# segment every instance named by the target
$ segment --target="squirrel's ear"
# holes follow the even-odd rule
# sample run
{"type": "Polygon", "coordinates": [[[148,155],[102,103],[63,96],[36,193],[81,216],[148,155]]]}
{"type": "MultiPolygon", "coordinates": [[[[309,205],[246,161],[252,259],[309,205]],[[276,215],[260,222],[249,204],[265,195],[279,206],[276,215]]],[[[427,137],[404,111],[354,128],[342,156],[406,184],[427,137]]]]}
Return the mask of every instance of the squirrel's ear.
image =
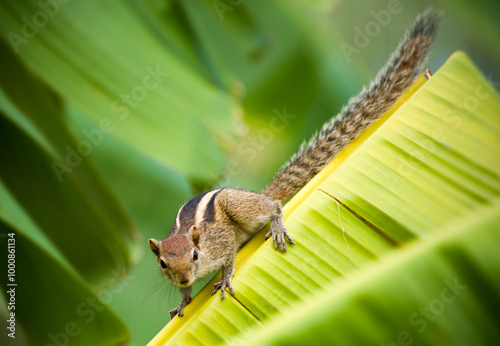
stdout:
{"type": "Polygon", "coordinates": [[[197,247],[199,247],[200,235],[199,229],[195,226],[192,226],[190,230],[191,240],[192,238],[193,244],[197,247]]]}
{"type": "Polygon", "coordinates": [[[149,240],[149,244],[150,248],[155,255],[157,259],[158,259],[160,251],[160,242],[152,238],[150,239],[149,240]]]}

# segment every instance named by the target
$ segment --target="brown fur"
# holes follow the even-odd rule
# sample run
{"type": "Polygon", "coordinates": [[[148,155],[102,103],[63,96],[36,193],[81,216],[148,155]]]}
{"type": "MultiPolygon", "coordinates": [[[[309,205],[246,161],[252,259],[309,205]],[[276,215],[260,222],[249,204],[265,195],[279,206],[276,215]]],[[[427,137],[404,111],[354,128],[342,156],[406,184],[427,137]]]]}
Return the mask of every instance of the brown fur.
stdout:
{"type": "Polygon", "coordinates": [[[174,236],[165,238],[165,240],[161,242],[161,250],[164,255],[171,256],[178,256],[184,253],[186,248],[190,247],[190,243],[186,237],[181,235],[174,236]]]}
{"type": "Polygon", "coordinates": [[[397,99],[403,94],[423,71],[423,63],[427,55],[427,51],[433,39],[437,25],[438,14],[429,11],[418,17],[408,31],[397,49],[369,87],[362,90],[359,95],[351,99],[338,115],[324,125],[321,131],[314,136],[308,143],[304,143],[298,153],[291,158],[289,162],[285,164],[273,180],[261,193],[275,200],[284,201],[293,195],[309,181],[350,143],[392,106],[397,99]]]}

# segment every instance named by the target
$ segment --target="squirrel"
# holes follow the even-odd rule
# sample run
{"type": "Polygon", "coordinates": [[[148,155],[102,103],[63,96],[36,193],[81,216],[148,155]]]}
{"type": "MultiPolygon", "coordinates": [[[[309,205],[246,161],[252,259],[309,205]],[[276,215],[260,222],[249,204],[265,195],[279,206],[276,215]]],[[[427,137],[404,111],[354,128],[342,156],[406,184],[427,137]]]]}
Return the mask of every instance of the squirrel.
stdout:
{"type": "Polygon", "coordinates": [[[253,236],[270,222],[270,229],[264,239],[272,238],[274,247],[283,252],[287,251],[286,239],[291,245],[295,244],[285,226],[281,204],[293,195],[309,181],[343,149],[388,110],[409,87],[423,71],[428,48],[432,42],[436,31],[439,14],[429,10],[417,17],[386,64],[379,72],[373,82],[354,97],[341,109],[340,113],[327,122],[308,142],[304,142],[297,153],[283,166],[268,186],[258,193],[236,188],[222,188],[203,193],[193,198],[182,206],[167,237],[162,240],[149,239],[149,245],[156,258],[163,276],[179,288],[182,296],[180,304],[170,311],[170,317],[183,316],[183,308],[191,302],[191,293],[193,283],[222,268],[222,279],[214,285],[212,295],[221,289],[221,299],[225,299],[225,289],[228,288],[231,295],[236,295],[231,282],[234,272],[234,262],[237,251],[253,236]]]}

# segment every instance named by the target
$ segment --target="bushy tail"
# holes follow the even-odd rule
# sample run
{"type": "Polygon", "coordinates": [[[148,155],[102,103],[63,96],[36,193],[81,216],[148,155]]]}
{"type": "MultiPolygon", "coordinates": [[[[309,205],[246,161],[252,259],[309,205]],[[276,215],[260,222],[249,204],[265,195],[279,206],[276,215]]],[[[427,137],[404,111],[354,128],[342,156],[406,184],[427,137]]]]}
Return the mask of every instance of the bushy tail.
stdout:
{"type": "Polygon", "coordinates": [[[360,94],[350,99],[347,105],[342,109],[340,113],[324,124],[320,132],[316,133],[309,142],[304,142],[299,150],[281,169],[274,179],[261,193],[274,199],[284,201],[293,195],[309,181],[353,140],[391,107],[398,97],[402,95],[423,71],[428,48],[431,44],[436,31],[440,15],[430,10],[417,17],[414,23],[405,34],[398,47],[370,85],[362,90],[360,94]]]}

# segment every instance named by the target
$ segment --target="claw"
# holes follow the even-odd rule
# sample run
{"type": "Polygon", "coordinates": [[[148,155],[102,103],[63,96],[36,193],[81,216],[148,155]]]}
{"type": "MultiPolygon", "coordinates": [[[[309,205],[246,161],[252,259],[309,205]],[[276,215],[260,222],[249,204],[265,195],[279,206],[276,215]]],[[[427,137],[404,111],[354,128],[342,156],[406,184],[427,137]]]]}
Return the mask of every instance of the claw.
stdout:
{"type": "Polygon", "coordinates": [[[169,311],[171,319],[173,319],[177,314],[179,317],[183,317],[184,316],[183,312],[183,308],[187,305],[192,301],[192,298],[190,297],[187,299],[183,299],[179,305],[178,307],[169,311]]]}
{"type": "Polygon", "coordinates": [[[182,309],[174,308],[176,309],[173,309],[169,311],[171,319],[173,319],[177,314],[181,317],[183,316],[183,312],[182,309]]]}
{"type": "Polygon", "coordinates": [[[235,296],[235,291],[233,287],[232,288],[231,280],[229,279],[220,279],[222,280],[214,284],[214,289],[213,287],[212,295],[214,295],[220,288],[221,290],[221,298],[222,300],[225,299],[225,288],[228,287],[231,295],[234,296],[235,296]]]}
{"type": "Polygon", "coordinates": [[[291,245],[295,245],[295,243],[291,237],[287,232],[286,229],[276,228],[278,227],[272,227],[270,231],[266,234],[265,238],[266,240],[272,236],[273,242],[274,247],[282,252],[287,252],[287,247],[286,243],[285,238],[286,237],[291,245]]]}
{"type": "Polygon", "coordinates": [[[270,236],[271,238],[272,232],[271,230],[267,232],[265,236],[265,240],[269,239],[270,236]]]}

